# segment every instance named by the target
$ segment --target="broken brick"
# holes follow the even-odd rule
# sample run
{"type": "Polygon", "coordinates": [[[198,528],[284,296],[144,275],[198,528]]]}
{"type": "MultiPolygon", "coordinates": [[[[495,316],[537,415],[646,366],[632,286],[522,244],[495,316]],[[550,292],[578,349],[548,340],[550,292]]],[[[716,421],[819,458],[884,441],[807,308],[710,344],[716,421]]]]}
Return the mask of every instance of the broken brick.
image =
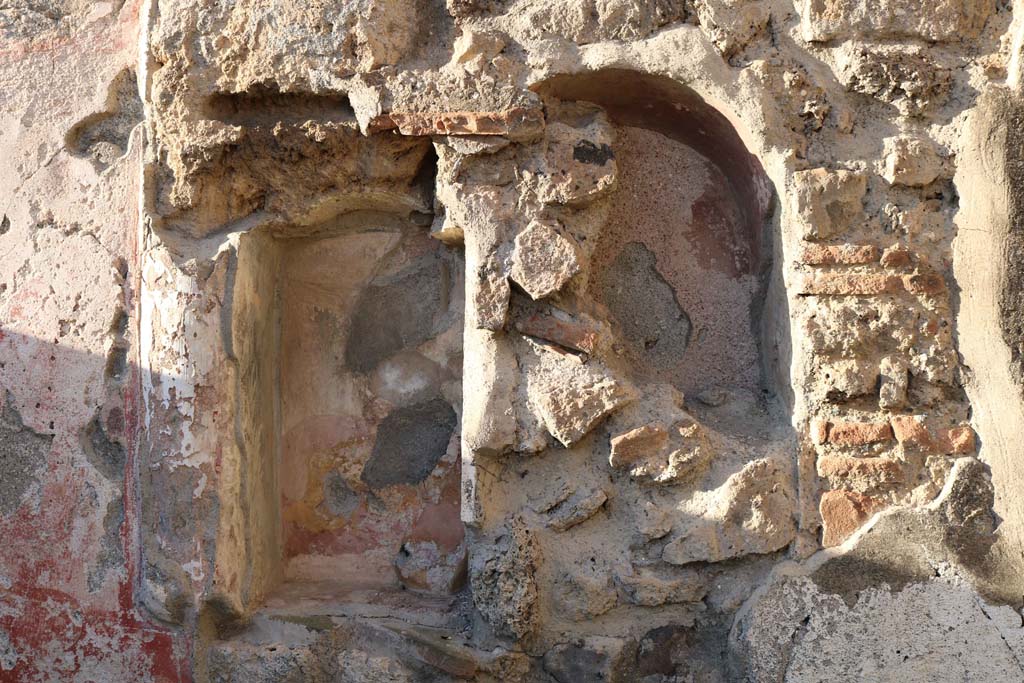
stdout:
{"type": "Polygon", "coordinates": [[[872,422],[836,421],[831,424],[828,435],[828,443],[841,446],[858,446],[887,441],[893,439],[893,431],[888,422],[872,422]]]}
{"type": "Polygon", "coordinates": [[[825,492],[821,497],[819,509],[823,525],[822,546],[831,547],[841,544],[861,527],[884,503],[878,499],[855,492],[838,490],[825,492]]]}

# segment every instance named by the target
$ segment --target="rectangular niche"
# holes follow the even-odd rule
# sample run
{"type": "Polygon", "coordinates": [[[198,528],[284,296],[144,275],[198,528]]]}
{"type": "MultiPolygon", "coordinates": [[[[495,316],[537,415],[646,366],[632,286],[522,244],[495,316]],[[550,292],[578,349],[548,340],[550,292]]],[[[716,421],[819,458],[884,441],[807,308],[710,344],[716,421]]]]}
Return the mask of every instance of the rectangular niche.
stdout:
{"type": "Polygon", "coordinates": [[[390,214],[360,212],[348,214],[312,236],[249,234],[240,239],[232,323],[239,367],[241,430],[248,475],[260,479],[248,485],[263,501],[249,505],[254,567],[266,566],[272,603],[275,595],[342,599],[356,591],[393,591],[446,595],[458,590],[465,574],[465,545],[459,513],[460,495],[459,421],[462,359],[462,257],[430,237],[427,228],[390,214]]]}

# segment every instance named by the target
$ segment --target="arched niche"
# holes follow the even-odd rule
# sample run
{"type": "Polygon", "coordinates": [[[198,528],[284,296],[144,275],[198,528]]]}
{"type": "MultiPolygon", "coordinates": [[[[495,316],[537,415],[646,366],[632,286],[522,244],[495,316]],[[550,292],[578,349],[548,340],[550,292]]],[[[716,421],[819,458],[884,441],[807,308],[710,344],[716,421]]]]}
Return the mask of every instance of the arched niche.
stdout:
{"type": "Polygon", "coordinates": [[[622,69],[606,69],[589,73],[555,76],[534,88],[548,102],[582,101],[596,104],[606,112],[616,129],[615,159],[618,165],[618,184],[605,225],[593,255],[589,293],[610,311],[634,377],[640,381],[666,380],[688,395],[733,386],[752,392],[769,389],[766,370],[779,359],[763,357],[762,326],[772,265],[772,229],[773,189],[757,157],[749,152],[730,120],[691,89],[669,78],[622,69]]]}

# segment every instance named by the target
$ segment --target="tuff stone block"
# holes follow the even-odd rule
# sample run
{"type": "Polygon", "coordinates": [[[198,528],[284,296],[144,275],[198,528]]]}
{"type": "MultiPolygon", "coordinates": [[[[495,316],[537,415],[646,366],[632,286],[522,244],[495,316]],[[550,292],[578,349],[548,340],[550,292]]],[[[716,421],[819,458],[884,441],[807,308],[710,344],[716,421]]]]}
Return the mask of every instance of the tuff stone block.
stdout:
{"type": "Polygon", "coordinates": [[[823,167],[805,171],[799,171],[793,174],[793,198],[792,211],[799,224],[803,238],[811,240],[825,239],[845,232],[863,215],[863,199],[866,189],[866,180],[862,174],[844,170],[830,171],[823,167]]]}

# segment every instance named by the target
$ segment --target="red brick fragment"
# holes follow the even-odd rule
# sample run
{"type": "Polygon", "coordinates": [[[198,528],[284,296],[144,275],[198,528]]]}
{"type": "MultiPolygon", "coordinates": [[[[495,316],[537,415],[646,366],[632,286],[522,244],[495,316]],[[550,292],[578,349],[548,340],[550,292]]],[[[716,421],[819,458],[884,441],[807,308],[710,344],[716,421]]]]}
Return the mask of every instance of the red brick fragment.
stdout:
{"type": "Polygon", "coordinates": [[[889,422],[874,422],[836,421],[831,424],[828,435],[828,443],[841,446],[858,446],[887,441],[893,439],[893,432],[889,422]]]}
{"type": "Polygon", "coordinates": [[[884,501],[858,493],[849,491],[828,491],[823,494],[820,501],[819,510],[823,524],[822,546],[829,547],[839,545],[852,535],[877,511],[885,505],[884,501]]]}
{"type": "Polygon", "coordinates": [[[903,246],[894,245],[885,249],[881,256],[880,262],[883,267],[892,269],[896,269],[909,266],[911,262],[911,252],[903,246]]]}
{"type": "Polygon", "coordinates": [[[957,427],[951,428],[940,433],[938,438],[938,442],[943,452],[945,453],[961,455],[973,453],[976,449],[975,438],[975,431],[969,426],[963,425],[957,427]]]}
{"type": "Polygon", "coordinates": [[[928,448],[931,444],[931,437],[925,425],[922,417],[909,415],[903,415],[891,417],[891,423],[895,437],[901,445],[907,445],[922,448],[928,448]]]}
{"type": "Polygon", "coordinates": [[[561,346],[588,354],[593,354],[597,344],[598,336],[597,330],[592,326],[584,322],[576,320],[564,320],[552,315],[544,313],[537,313],[517,319],[514,324],[515,329],[522,334],[552,342],[561,346]]]}
{"type": "Polygon", "coordinates": [[[973,453],[976,447],[974,430],[969,425],[962,425],[934,432],[927,427],[923,416],[903,415],[893,417],[891,422],[895,436],[901,445],[929,454],[950,454],[961,455],[973,453]]]}

